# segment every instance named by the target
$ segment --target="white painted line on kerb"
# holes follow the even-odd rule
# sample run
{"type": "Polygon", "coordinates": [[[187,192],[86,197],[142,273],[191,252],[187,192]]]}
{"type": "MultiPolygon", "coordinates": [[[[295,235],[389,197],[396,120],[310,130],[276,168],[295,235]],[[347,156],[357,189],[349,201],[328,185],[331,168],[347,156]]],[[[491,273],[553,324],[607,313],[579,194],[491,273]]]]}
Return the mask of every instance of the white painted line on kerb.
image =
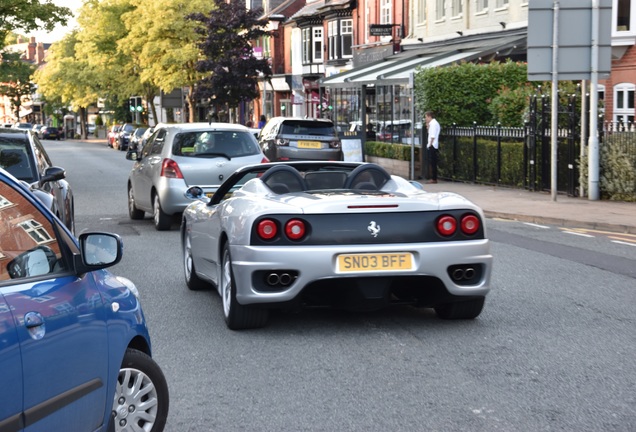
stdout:
{"type": "Polygon", "coordinates": [[[544,229],[548,229],[550,228],[549,226],[545,226],[532,223],[528,223],[524,222],[525,225],[531,226],[544,229]]]}
{"type": "Polygon", "coordinates": [[[636,247],[636,244],[627,242],[612,240],[612,242],[618,244],[631,246],[636,247]]]}
{"type": "Polygon", "coordinates": [[[595,237],[595,236],[588,234],[576,232],[570,231],[563,231],[564,233],[581,236],[584,237],[595,237]]]}

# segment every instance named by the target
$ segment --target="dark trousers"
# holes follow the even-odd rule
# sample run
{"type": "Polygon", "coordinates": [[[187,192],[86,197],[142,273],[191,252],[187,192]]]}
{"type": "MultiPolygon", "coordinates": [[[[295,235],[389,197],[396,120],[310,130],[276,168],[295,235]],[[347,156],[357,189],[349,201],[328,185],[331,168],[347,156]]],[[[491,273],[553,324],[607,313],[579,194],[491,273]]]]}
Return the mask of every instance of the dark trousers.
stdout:
{"type": "Polygon", "coordinates": [[[430,166],[430,176],[431,180],[437,180],[438,172],[438,150],[431,146],[432,147],[427,147],[428,157],[429,162],[430,166]]]}

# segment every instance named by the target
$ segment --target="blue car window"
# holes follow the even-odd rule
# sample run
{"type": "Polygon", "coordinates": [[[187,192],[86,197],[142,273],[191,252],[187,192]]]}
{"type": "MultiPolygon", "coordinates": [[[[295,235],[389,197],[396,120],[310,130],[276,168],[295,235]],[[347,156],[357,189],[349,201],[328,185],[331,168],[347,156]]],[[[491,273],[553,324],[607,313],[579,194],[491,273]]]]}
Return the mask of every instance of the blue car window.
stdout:
{"type": "Polygon", "coordinates": [[[39,210],[20,194],[4,183],[0,183],[0,283],[4,281],[41,276],[64,271],[67,267],[60,245],[57,240],[55,227],[45,218],[39,210]]]}

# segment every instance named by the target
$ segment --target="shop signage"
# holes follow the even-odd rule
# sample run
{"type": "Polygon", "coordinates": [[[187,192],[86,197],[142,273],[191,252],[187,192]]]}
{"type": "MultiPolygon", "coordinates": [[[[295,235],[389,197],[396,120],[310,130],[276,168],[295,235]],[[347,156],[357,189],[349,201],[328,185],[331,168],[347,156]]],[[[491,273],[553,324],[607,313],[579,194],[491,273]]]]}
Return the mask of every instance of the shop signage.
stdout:
{"type": "Polygon", "coordinates": [[[370,27],[370,35],[373,36],[392,36],[392,30],[394,25],[392,24],[371,24],[370,27]]]}

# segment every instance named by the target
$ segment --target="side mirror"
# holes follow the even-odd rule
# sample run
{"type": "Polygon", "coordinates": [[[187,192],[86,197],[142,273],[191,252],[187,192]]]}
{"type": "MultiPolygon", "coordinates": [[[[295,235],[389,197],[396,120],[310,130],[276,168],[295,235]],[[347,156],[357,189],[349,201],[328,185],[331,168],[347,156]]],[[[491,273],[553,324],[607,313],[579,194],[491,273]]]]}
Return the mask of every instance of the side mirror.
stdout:
{"type": "Polygon", "coordinates": [[[74,263],[76,272],[80,274],[112,266],[118,263],[121,259],[123,255],[123,243],[121,238],[117,234],[109,233],[95,232],[93,233],[84,233],[79,236],[80,248],[80,256],[76,258],[74,263]]]}
{"type": "Polygon", "coordinates": [[[127,160],[137,161],[141,159],[136,149],[131,149],[130,151],[129,149],[125,156],[127,160]]]}
{"type": "Polygon", "coordinates": [[[188,198],[194,200],[198,200],[205,199],[207,198],[204,193],[202,188],[197,186],[192,186],[185,191],[184,195],[188,198]]]}
{"type": "Polygon", "coordinates": [[[7,264],[7,272],[12,279],[37,276],[47,274],[51,272],[57,260],[55,253],[49,248],[41,245],[34,248],[19,255],[7,264]]]}
{"type": "Polygon", "coordinates": [[[48,182],[61,180],[65,178],[65,170],[60,167],[53,166],[46,169],[42,178],[38,181],[38,186],[41,187],[48,182]]]}

